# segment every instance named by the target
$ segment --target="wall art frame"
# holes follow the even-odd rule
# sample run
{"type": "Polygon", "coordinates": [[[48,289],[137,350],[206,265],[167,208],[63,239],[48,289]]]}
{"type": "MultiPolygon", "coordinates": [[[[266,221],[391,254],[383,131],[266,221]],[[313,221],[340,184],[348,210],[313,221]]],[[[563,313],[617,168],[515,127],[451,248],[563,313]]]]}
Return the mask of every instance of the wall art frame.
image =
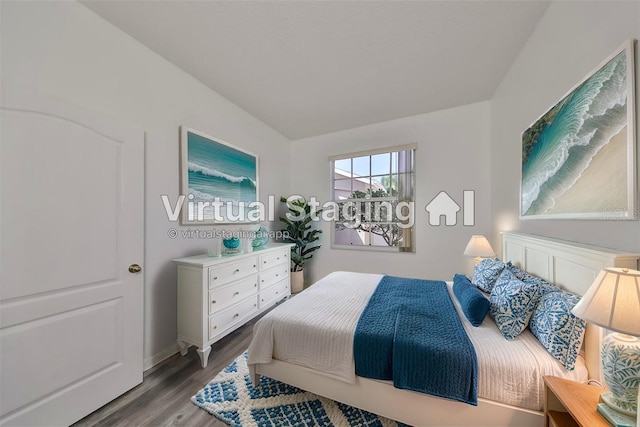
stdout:
{"type": "Polygon", "coordinates": [[[634,39],[624,43],[603,61],[533,124],[522,133],[521,183],[520,190],[520,219],[554,218],[618,220],[638,220],[638,202],[636,121],[634,39]]]}
{"type": "Polygon", "coordinates": [[[180,190],[184,200],[181,213],[181,224],[186,225],[203,225],[259,222],[259,159],[257,155],[219,139],[185,126],[180,126],[180,190]]]}

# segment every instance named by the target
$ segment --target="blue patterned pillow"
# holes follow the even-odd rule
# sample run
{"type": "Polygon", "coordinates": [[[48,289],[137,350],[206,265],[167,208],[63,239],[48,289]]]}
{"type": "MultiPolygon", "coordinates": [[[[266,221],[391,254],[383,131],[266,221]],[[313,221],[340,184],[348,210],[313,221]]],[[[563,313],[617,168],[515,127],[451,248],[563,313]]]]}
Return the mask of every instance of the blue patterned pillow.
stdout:
{"type": "Polygon", "coordinates": [[[558,292],[562,290],[543,279],[537,276],[531,274],[512,264],[509,260],[505,265],[511,272],[516,278],[526,283],[533,283],[539,285],[542,296],[550,292],[558,292]]]}
{"type": "Polygon", "coordinates": [[[489,297],[490,305],[490,314],[494,319],[496,324],[503,335],[508,340],[513,340],[526,328],[540,298],[540,290],[538,284],[522,282],[515,277],[510,270],[505,269],[499,277],[489,297]]]}
{"type": "Polygon", "coordinates": [[[581,297],[562,291],[545,294],[541,299],[531,318],[530,327],[533,334],[554,358],[560,361],[564,367],[570,370],[574,369],[576,360],[581,347],[587,322],[571,314],[571,310],[579,301],[581,297]]]}
{"type": "Polygon", "coordinates": [[[456,274],[453,279],[453,291],[457,298],[466,317],[472,325],[476,327],[481,325],[489,309],[489,301],[469,280],[466,276],[460,274],[456,274]]]}
{"type": "Polygon", "coordinates": [[[501,261],[497,259],[484,259],[474,267],[473,284],[481,290],[490,293],[497,279],[505,267],[505,264],[501,261]]]}
{"type": "Polygon", "coordinates": [[[541,297],[549,293],[554,292],[562,292],[562,290],[554,285],[551,284],[543,279],[538,279],[540,280],[539,285],[541,297]]]}

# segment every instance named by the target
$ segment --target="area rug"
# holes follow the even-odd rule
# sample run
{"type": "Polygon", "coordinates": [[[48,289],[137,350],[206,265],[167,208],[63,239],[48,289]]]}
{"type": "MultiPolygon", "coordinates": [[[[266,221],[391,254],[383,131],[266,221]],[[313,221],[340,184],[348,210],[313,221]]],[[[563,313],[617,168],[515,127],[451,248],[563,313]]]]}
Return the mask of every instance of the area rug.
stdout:
{"type": "Polygon", "coordinates": [[[365,411],[333,401],[263,376],[258,387],[252,386],[246,361],[248,352],[244,352],[193,397],[191,401],[217,418],[233,427],[328,427],[332,426],[341,427],[395,427],[401,424],[365,411]]]}

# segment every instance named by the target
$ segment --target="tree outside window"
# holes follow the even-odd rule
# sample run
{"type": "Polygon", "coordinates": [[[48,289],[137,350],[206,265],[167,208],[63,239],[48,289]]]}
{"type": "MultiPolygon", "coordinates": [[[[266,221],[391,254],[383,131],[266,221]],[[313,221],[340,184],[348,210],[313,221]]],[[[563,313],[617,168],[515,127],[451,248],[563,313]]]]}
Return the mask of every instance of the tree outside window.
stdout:
{"type": "Polygon", "coordinates": [[[415,146],[403,146],[403,147],[334,157],[331,162],[333,187],[333,199],[339,206],[340,215],[333,227],[333,246],[338,247],[345,247],[363,249],[374,248],[380,250],[405,251],[413,251],[413,222],[406,218],[412,214],[407,206],[413,202],[414,162],[414,154],[415,146]]]}

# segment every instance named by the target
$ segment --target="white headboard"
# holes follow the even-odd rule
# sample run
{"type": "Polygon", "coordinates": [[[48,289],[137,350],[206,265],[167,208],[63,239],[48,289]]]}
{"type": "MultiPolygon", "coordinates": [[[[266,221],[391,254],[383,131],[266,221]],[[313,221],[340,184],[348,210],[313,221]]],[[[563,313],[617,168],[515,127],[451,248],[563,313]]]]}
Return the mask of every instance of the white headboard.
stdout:
{"type": "MultiPolygon", "coordinates": [[[[583,296],[601,269],[609,267],[621,267],[633,269],[638,269],[639,254],[628,253],[611,249],[545,237],[511,232],[502,232],[502,260],[510,261],[522,269],[542,278],[570,292],[583,296]]],[[[585,359],[590,378],[595,379],[602,382],[600,359],[600,349],[604,332],[601,328],[594,325],[588,324],[584,339],[585,359]]]]}

